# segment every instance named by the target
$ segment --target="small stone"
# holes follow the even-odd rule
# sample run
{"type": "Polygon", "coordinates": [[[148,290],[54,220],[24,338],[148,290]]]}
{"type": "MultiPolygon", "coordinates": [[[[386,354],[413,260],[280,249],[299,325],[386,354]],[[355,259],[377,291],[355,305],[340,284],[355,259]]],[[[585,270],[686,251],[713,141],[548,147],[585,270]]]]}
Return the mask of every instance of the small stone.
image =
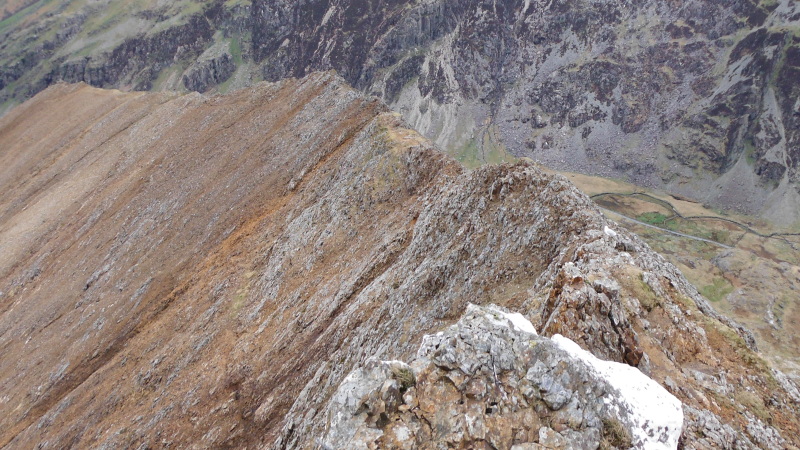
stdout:
{"type": "Polygon", "coordinates": [[[487,387],[486,382],[481,379],[477,378],[471,380],[468,382],[464,391],[467,396],[470,397],[479,399],[483,398],[487,391],[487,387]]]}
{"type": "Polygon", "coordinates": [[[664,381],[664,384],[671,392],[676,393],[678,392],[678,387],[674,380],[671,377],[667,376],[664,381]]]}
{"type": "Polygon", "coordinates": [[[567,440],[559,433],[548,427],[542,427],[539,431],[539,444],[544,446],[548,448],[557,449],[561,449],[565,448],[567,444],[567,440]]]}
{"type": "Polygon", "coordinates": [[[546,448],[539,444],[535,443],[524,443],[520,444],[516,444],[511,447],[511,450],[545,450],[546,448]]]}

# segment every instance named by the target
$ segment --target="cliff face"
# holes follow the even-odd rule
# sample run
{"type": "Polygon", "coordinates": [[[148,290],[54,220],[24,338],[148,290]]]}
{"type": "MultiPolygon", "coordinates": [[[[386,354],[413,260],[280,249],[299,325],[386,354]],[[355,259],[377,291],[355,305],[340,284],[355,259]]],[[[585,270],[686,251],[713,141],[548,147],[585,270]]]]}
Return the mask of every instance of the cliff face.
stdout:
{"type": "MultiPolygon", "coordinates": [[[[0,23],[0,63],[0,111],[6,110],[12,104],[28,98],[57,81],[85,82],[94,86],[119,88],[127,90],[170,90],[185,89],[203,91],[220,84],[230,82],[236,67],[245,65],[252,47],[249,41],[249,2],[229,1],[200,1],[180,0],[168,3],[145,0],[87,2],[82,0],[60,1],[38,1],[19,9],[0,23]]],[[[236,84],[248,84],[252,81],[247,77],[236,84]]]]}
{"type": "Polygon", "coordinates": [[[364,92],[379,96],[413,126],[450,153],[474,164],[501,159],[505,151],[532,158],[555,168],[629,179],[642,186],[663,187],[713,204],[765,215],[785,225],[799,220],[800,178],[800,92],[795,81],[800,73],[800,8],[794,0],[592,2],[587,0],[522,1],[434,0],[177,1],[167,6],[152,1],[84,3],[77,0],[66,2],[15,3],[16,13],[0,23],[2,66],[0,73],[0,103],[26,99],[57,80],[84,81],[95,86],[144,89],[222,89],[332,68],[364,92]]]}
{"type": "MultiPolygon", "coordinates": [[[[329,404],[346,375],[370,358],[411,360],[424,335],[443,330],[460,319],[469,304],[496,304],[523,314],[545,338],[559,333],[601,358],[635,367],[663,386],[683,404],[683,441],[687,446],[728,445],[775,447],[800,444],[796,389],[758,357],[748,332],[720,318],[674,268],[633,236],[605,220],[593,203],[562,177],[545,174],[532,165],[494,166],[467,172],[374,99],[362,96],[332,73],[315,73],[302,79],[263,84],[225,96],[125,93],[60,83],[0,119],[0,187],[3,192],[0,222],[0,445],[57,447],[63,445],[121,447],[156,446],[313,447],[330,432],[329,404]]],[[[566,431],[542,413],[548,429],[512,436],[518,444],[566,431]]],[[[590,422],[599,434],[612,425],[590,422]]]]}
{"type": "Polygon", "coordinates": [[[314,67],[334,67],[351,83],[380,96],[420,131],[454,154],[475,153],[484,161],[498,143],[519,156],[528,156],[556,168],[608,176],[625,176],[639,185],[664,187],[719,205],[732,206],[751,213],[760,212],[787,224],[800,219],[788,205],[797,204],[800,137],[797,133],[800,117],[797,89],[800,9],[795,1],[760,2],[756,1],[596,2],[575,0],[537,1],[402,1],[394,2],[325,0],[301,3],[253,2],[255,58],[263,59],[267,77],[301,74],[314,67]]]}

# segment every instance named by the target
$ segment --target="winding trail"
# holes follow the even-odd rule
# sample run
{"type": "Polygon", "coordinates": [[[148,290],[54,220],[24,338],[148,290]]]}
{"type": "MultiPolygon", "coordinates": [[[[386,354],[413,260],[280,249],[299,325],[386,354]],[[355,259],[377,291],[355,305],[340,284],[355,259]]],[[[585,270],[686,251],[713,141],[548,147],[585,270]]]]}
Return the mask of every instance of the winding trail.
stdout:
{"type": "MultiPolygon", "coordinates": [[[[716,220],[726,222],[734,225],[740,228],[746,233],[750,233],[762,238],[769,239],[777,239],[783,241],[794,248],[796,244],[785,237],[792,236],[800,236],[800,233],[774,233],[764,234],[742,223],[726,218],[715,216],[702,215],[696,216],[684,216],[668,201],[656,197],[647,193],[641,192],[626,193],[608,192],[602,192],[589,196],[594,200],[600,197],[607,196],[642,197],[646,197],[644,200],[664,207],[672,211],[675,217],[687,220],[716,220]]],[[[605,208],[599,207],[605,211],[609,211],[619,215],[639,224],[664,231],[672,234],[719,245],[725,248],[733,248],[719,242],[682,233],[677,232],[661,227],[637,220],[615,211],[605,208]]]]}
{"type": "Polygon", "coordinates": [[[726,249],[730,249],[734,248],[716,241],[678,232],[650,224],[630,217],[615,211],[597,205],[602,210],[617,215],[626,219],[627,220],[640,225],[651,228],[674,235],[719,246],[726,249]]]}

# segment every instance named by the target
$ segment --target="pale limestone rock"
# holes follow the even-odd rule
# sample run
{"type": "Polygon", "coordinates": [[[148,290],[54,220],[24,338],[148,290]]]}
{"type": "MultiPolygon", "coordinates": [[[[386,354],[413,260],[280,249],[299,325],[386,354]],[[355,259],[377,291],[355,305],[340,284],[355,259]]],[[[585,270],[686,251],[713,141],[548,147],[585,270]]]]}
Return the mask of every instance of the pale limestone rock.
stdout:
{"type": "MultiPolygon", "coordinates": [[[[650,410],[647,417],[628,405],[637,403],[606,374],[618,367],[628,382],[640,383],[679,404],[680,402],[636,370],[619,363],[602,362],[604,368],[595,367],[573,351],[565,351],[562,343],[524,331],[530,323],[522,326],[503,319],[509,313],[498,307],[469,305],[465,314],[458,323],[437,334],[425,336],[413,364],[369,360],[366,365],[351,372],[339,388],[328,406],[328,425],[323,443],[326,448],[433,448],[439,446],[478,448],[488,444],[496,448],[594,449],[613,438],[609,424],[617,424],[629,436],[640,436],[642,423],[647,423],[653,440],[635,439],[633,443],[649,449],[658,442],[677,444],[680,428],[667,430],[659,426],[661,415],[650,410]],[[401,387],[403,378],[412,368],[415,386],[401,387]]],[[[634,395],[642,396],[648,393],[643,391],[634,395]]]]}

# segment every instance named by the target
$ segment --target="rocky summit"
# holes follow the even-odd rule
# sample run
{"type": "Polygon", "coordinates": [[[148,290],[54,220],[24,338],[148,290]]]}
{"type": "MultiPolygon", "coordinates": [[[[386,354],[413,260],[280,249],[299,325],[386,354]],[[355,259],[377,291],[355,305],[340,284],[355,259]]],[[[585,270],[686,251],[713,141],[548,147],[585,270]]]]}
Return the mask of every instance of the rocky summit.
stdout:
{"type": "Polygon", "coordinates": [[[380,96],[414,128],[469,165],[506,160],[510,154],[529,157],[554,168],[624,178],[643,186],[663,188],[713,205],[761,215],[785,226],[800,222],[800,103],[800,4],[794,0],[644,0],[640,1],[576,0],[309,0],[99,1],[11,0],[0,11],[0,112],[61,80],[117,89],[219,91],[332,68],[364,93],[380,96]]]}
{"type": "Polygon", "coordinates": [[[455,325],[435,335],[425,336],[412,366],[397,361],[379,362],[369,359],[366,367],[353,372],[345,380],[329,404],[329,427],[323,443],[325,448],[385,448],[444,447],[453,443],[469,443],[469,447],[528,449],[560,448],[595,449],[599,447],[676,448],[682,431],[683,415],[681,402],[637,369],[626,364],[602,362],[581,349],[572,341],[556,334],[553,339],[537,337],[533,325],[517,313],[510,314],[493,306],[482,308],[469,304],[466,315],[455,325]]]}
{"type": "Polygon", "coordinates": [[[55,84],[0,119],[0,390],[0,446],[11,448],[314,448],[356,445],[410,448],[572,448],[580,441],[584,447],[789,448],[800,446],[800,395],[795,385],[761,358],[749,331],[718,315],[676,269],[633,235],[604,218],[597,206],[562,176],[547,174],[529,162],[465,170],[375,98],[364,96],[330,71],[218,95],[126,92],[97,89],[83,84],[55,84]]]}

